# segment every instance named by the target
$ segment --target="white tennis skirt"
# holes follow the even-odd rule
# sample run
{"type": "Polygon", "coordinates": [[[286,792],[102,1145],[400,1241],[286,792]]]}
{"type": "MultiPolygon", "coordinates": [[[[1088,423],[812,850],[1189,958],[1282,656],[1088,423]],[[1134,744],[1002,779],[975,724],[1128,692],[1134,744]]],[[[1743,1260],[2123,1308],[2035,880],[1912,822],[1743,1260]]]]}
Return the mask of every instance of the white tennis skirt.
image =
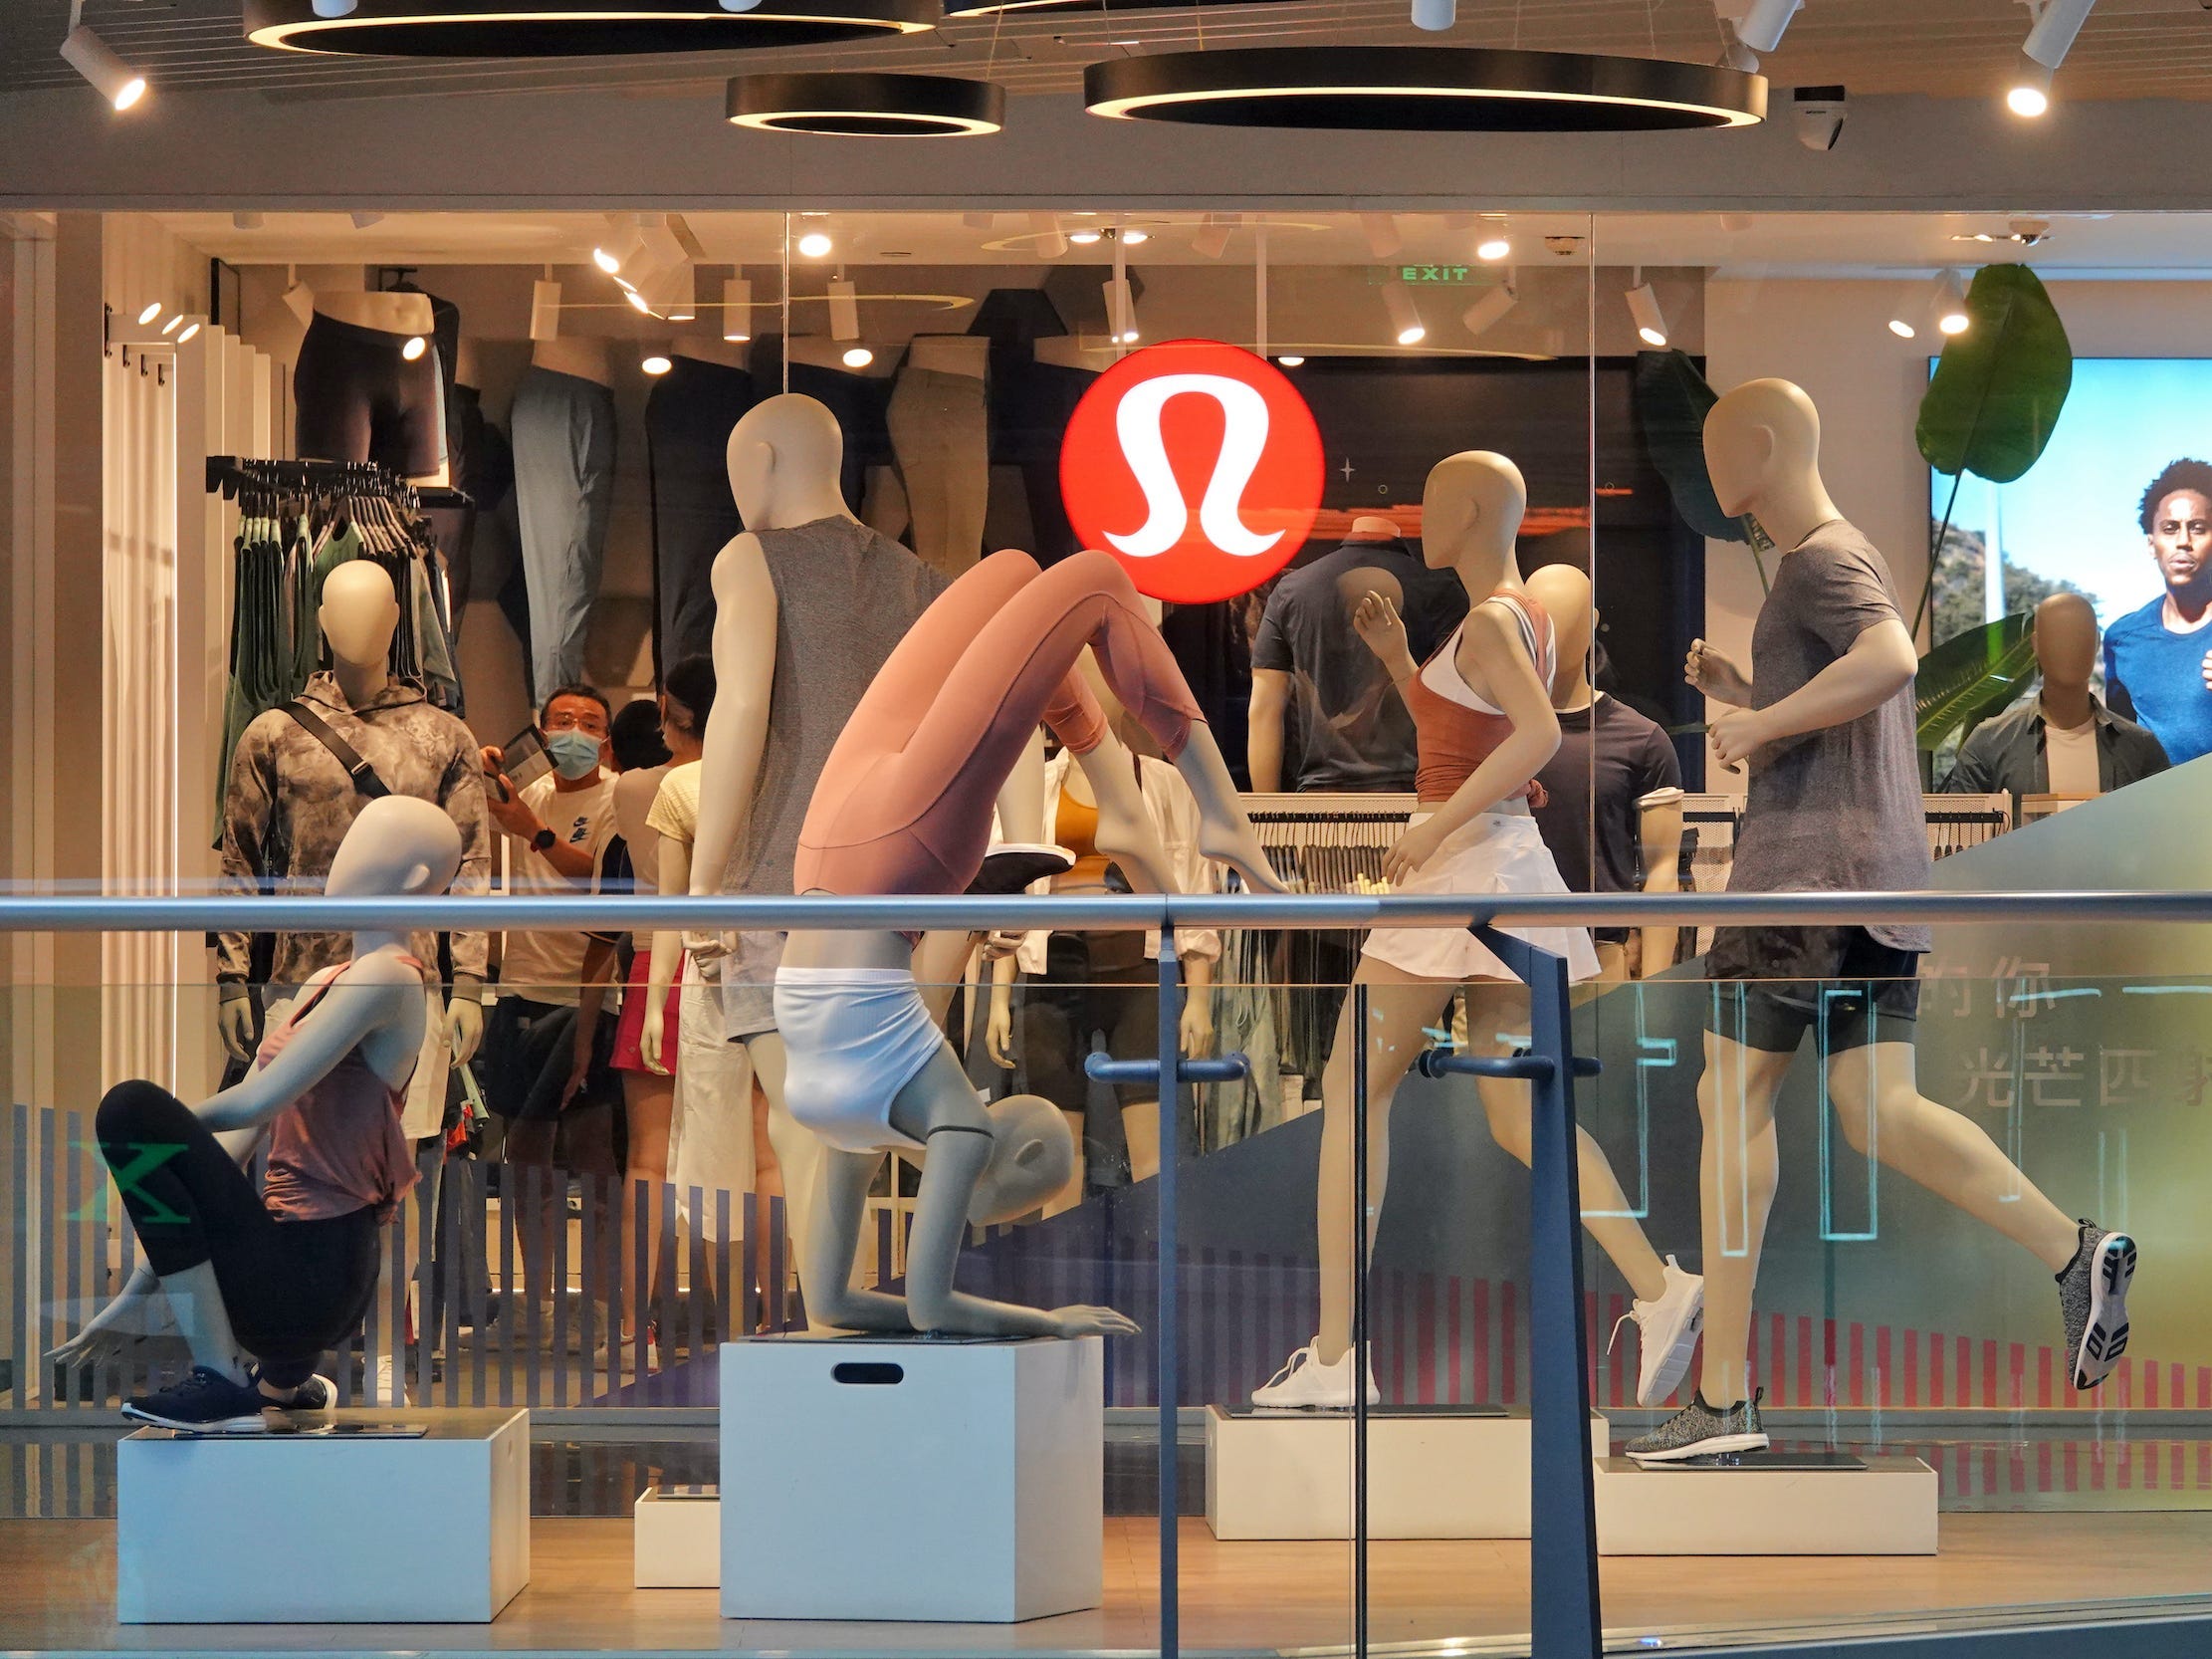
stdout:
{"type": "MultiPolygon", "coordinates": [[[[1533,818],[1524,812],[1483,813],[1445,838],[1429,861],[1395,891],[1402,895],[1545,894],[1569,891],[1533,818]]],[[[1465,926],[1379,928],[1368,935],[1363,954],[1413,975],[1440,980],[1494,979],[1517,982],[1518,977],[1465,926]]],[[[1571,981],[1596,979],[1600,968],[1588,929],[1502,925],[1499,930],[1566,958],[1571,981]]],[[[1432,814],[1416,813],[1411,823],[1420,824],[1432,814]]]]}
{"type": "Polygon", "coordinates": [[[897,1095],[947,1043],[943,1032],[929,1015],[910,970],[861,968],[806,968],[779,965],[774,980],[774,1015],[786,1054],[785,1100],[792,1117],[834,1149],[858,1153],[919,1148],[919,1143],[891,1126],[891,1110],[897,1095]]]}

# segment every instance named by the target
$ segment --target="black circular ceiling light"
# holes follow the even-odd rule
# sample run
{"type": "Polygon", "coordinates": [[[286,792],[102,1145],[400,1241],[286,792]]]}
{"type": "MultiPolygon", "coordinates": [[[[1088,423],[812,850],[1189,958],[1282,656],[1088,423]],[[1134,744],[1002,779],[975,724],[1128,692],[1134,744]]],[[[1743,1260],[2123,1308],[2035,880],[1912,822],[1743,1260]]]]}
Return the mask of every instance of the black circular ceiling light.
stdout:
{"type": "Polygon", "coordinates": [[[1003,90],[994,83],[932,75],[852,72],[738,75],[728,83],[727,118],[734,125],[772,131],[850,136],[915,137],[979,135],[997,132],[1003,126],[1003,90]]]}
{"type": "Polygon", "coordinates": [[[759,0],[747,9],[729,9],[718,0],[242,0],[246,37],[260,46],[314,53],[408,57],[536,58],[721,51],[821,44],[918,32],[934,27],[942,12],[934,0],[759,0]]]}
{"type": "Polygon", "coordinates": [[[1094,63],[1085,72],[1085,102],[1091,114],[1112,118],[1219,126],[1523,133],[1680,130],[1749,125],[1765,119],[1767,81],[1754,73],[1654,59],[1479,48],[1383,46],[1256,48],[1140,55],[1094,63]]]}

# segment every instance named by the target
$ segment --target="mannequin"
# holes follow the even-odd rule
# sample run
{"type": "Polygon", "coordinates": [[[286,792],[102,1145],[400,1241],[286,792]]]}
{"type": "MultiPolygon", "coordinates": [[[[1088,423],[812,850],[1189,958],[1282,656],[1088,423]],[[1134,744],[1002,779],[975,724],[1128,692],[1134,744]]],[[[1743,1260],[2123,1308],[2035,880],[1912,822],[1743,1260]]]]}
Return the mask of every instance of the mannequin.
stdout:
{"type": "Polygon", "coordinates": [[[2090,690],[2101,640],[2097,616],[2087,597],[2066,592],[2048,597],[2036,608],[2032,638],[2042,680],[2038,696],[1978,725],[1967,737],[1943,789],[1956,794],[2011,793],[2016,811],[2021,797],[2048,794],[2074,801],[2106,793],[2168,769],[2167,757],[2156,736],[2112,711],[2090,690]]]}
{"type": "MultiPolygon", "coordinates": [[[[318,618],[332,662],[330,672],[311,681],[303,700],[369,762],[387,790],[440,805],[452,817],[465,848],[456,893],[489,891],[489,850],[481,779],[471,735],[455,717],[429,707],[417,690],[389,677],[389,653],[400,615],[390,576],[371,560],[353,560],[334,568],[326,579],[318,618]]],[[[346,830],[369,800],[346,782],[341,764],[282,708],[257,716],[240,740],[226,793],[222,887],[236,891],[256,891],[266,876],[317,882],[325,877],[346,830]],[[264,866],[281,852],[290,859],[283,869],[264,866]]],[[[481,993],[486,964],[486,935],[474,932],[452,935],[454,979],[450,1004],[434,1011],[432,1039],[457,1067],[473,1057],[482,1037],[481,993]]],[[[254,1012],[248,992],[248,935],[242,931],[220,935],[217,960],[219,1034],[227,1054],[242,1064],[252,1055],[254,1012]]],[[[280,935],[270,985],[288,991],[341,958],[345,940],[335,935],[280,935]]],[[[409,1111],[411,1133],[435,1134],[443,1113],[443,1069],[426,1053],[422,1109],[409,1111]]],[[[435,944],[427,933],[416,938],[416,955],[435,963],[435,944]]]]}
{"type": "MultiPolygon", "coordinates": [[[[1423,555],[1430,568],[1453,571],[1473,603],[1465,619],[1424,667],[1414,663],[1403,624],[1384,594],[1363,598],[1353,620],[1413,712],[1420,735],[1422,808],[1384,860],[1385,875],[1404,892],[1565,892],[1526,804],[1536,773],[1559,745],[1559,728],[1548,690],[1555,649],[1548,620],[1517,578],[1515,548],[1527,501],[1518,467],[1501,454],[1469,450],[1443,460],[1429,474],[1423,501],[1423,555]]],[[[1389,1178],[1391,1108],[1396,1088],[1464,984],[1471,1045],[1482,1054],[1505,1053],[1503,1034],[1527,1029],[1527,991],[1471,932],[1447,928],[1378,928],[1368,939],[1354,984],[1367,990],[1366,1030],[1360,1029],[1358,993],[1346,1000],[1325,1073],[1318,1217],[1321,1301],[1319,1333],[1252,1397],[1263,1408],[1350,1409],[1355,1402],[1351,1348],[1355,1219],[1363,1214],[1371,1244],[1389,1178]],[[1363,1207],[1353,1194],[1354,1044],[1367,1043],[1369,1190],[1363,1207]]],[[[1686,1365],[1697,1327],[1698,1281],[1651,1250],[1597,1142],[1582,1131],[1579,1150],[1585,1225],[1630,1282],[1644,1344],[1639,1400],[1664,1398],[1686,1365]]],[[[1483,1077],[1477,1086],[1494,1138],[1525,1164],[1532,1154],[1531,1109],[1527,1084],[1483,1077]]],[[[1566,958],[1576,980],[1594,979],[1599,967],[1587,933],[1577,928],[1506,929],[1566,958]]],[[[1365,1385],[1372,1403],[1380,1399],[1370,1373],[1365,1385]]]]}
{"type": "MultiPolygon", "coordinates": [[[[1073,665],[1087,644],[1120,699],[1168,753],[1199,803],[1201,850],[1235,866],[1253,886],[1280,892],[1209,729],[1122,568],[1107,554],[1085,551],[1042,573],[1028,555],[1004,551],[981,563],[941,595],[892,654],[838,738],[808,807],[794,859],[793,888],[804,894],[958,894],[979,876],[990,839],[991,807],[1044,720],[1076,754],[1099,804],[1096,845],[1154,891],[1174,878],[1138,789],[1134,765],[1073,665]]],[[[966,1226],[981,1215],[1020,1213],[985,1196],[1010,1190],[1031,1204],[1064,1187],[1073,1163],[1064,1122],[1047,1101],[1025,1095],[986,1110],[918,990],[916,938],[895,931],[794,931],[776,973],[774,1011],[790,1057],[785,1089],[793,1115],[826,1143],[803,1247],[809,1311],[840,1328],[1013,1337],[1132,1332],[1134,1324],[1112,1309],[1083,1306],[1046,1310],[990,1302],[952,1288],[966,1226]],[[924,1161],[902,1298],[850,1285],[867,1194],[888,1150],[924,1161]]]]}
{"type": "MultiPolygon", "coordinates": [[[[1574,890],[1619,891],[1628,887],[1630,874],[1620,843],[1633,822],[1643,892],[1678,891],[1683,800],[1676,757],[1664,733],[1649,719],[1592,687],[1589,672],[1597,620],[1591,581],[1580,569],[1563,564],[1541,567],[1527,578],[1526,587],[1551,618],[1557,633],[1558,664],[1551,685],[1551,701],[1563,724],[1563,746],[1539,775],[1552,799],[1536,816],[1568,884],[1574,890]],[[1575,742],[1564,740],[1572,722],[1575,742]]],[[[1627,929],[1610,939],[1602,928],[1597,939],[1601,981],[1656,975],[1672,965],[1677,930],[1666,926],[1642,929],[1636,962],[1629,961],[1627,929]]]]}
{"type": "Polygon", "coordinates": [[[912,544],[922,561],[950,580],[973,566],[981,556],[990,483],[988,371],[990,340],[983,336],[924,336],[913,338],[886,409],[887,426],[911,518],[912,544]]]}
{"type": "Polygon", "coordinates": [[[434,341],[436,320],[432,297],[419,291],[377,292],[360,290],[315,292],[312,317],[301,343],[294,379],[296,409],[295,448],[303,458],[341,461],[376,461],[419,483],[442,485],[449,481],[443,374],[434,341]]]}
{"type": "MultiPolygon", "coordinates": [[[[97,1117],[99,1136],[148,1258],[117,1297],[50,1359],[75,1366],[114,1357],[147,1326],[148,1301],[158,1291],[191,1352],[193,1371],[184,1382],[123,1407],[136,1420],[194,1432],[240,1432],[266,1428],[266,1410],[327,1410],[334,1393],[314,1365],[357,1326],[375,1291],[379,1232],[417,1178],[400,1121],[400,1102],[423,1046],[422,966],[402,934],[370,929],[352,935],[348,957],[323,974],[284,1026],[273,1028],[252,1073],[192,1109],[150,1082],[125,1082],[108,1092],[97,1117]],[[268,1184],[259,1194],[242,1170],[268,1133],[268,1184]]],[[[462,838],[447,815],[429,803],[393,795],[366,805],[347,831],[328,876],[331,896],[421,896],[445,891],[461,865],[462,838]]]]}
{"type": "MultiPolygon", "coordinates": [[[[1862,928],[1719,928],[1705,962],[1708,980],[1745,982],[1713,996],[1699,1093],[1706,1313],[1699,1385],[1692,1403],[1627,1450],[1642,1461],[1684,1461],[1767,1446],[1745,1358],[1760,1253],[1779,1174],[1773,1115],[1775,1095],[1806,1031],[1825,1033],[1825,1094],[1846,1140],[2023,1246],[2056,1275],[2074,1386],[2094,1388],[2126,1345],[2124,1299],[2136,1258],[2133,1241],[2062,1214],[1974,1122],[1919,1095],[1913,1066],[1918,957],[1931,943],[1926,929],[1874,923],[1862,928]]],[[[1819,474],[1819,413],[1799,386],[1766,378],[1730,390],[1705,417],[1704,450],[1718,503],[1729,516],[1754,515],[1783,556],[1753,631],[1754,678],[1699,639],[1691,647],[1685,677],[1724,708],[1707,726],[1721,762],[1749,766],[1749,791],[1729,890],[1908,890],[1925,886],[1929,868],[1913,744],[1912,682],[1918,661],[1880,554],[1840,515],[1819,474]]]]}
{"type": "MultiPolygon", "coordinates": [[[[690,892],[788,895],[800,822],[832,743],[894,647],[945,585],[911,553],[859,525],[841,494],[843,435],[828,407],[810,397],[783,393],[753,406],[733,428],[725,450],[732,494],[748,531],[732,539],[714,563],[716,703],[704,739],[697,831],[689,863],[690,892]]],[[[781,1168],[793,1237],[804,1240],[820,1143],[794,1126],[784,1099],[784,1053],[776,1032],[773,988],[782,935],[745,931],[723,941],[687,940],[718,985],[729,1039],[743,1043],[769,1104],[769,1136],[781,1168]]]]}

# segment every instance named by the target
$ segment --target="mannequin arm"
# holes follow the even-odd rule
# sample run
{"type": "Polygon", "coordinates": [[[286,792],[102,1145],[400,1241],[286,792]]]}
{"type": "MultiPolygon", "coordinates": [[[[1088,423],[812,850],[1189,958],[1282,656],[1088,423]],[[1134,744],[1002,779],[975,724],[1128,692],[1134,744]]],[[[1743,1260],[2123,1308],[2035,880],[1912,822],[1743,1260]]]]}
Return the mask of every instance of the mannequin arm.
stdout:
{"type": "Polygon", "coordinates": [[[290,1040],[272,1062],[194,1109],[210,1128],[220,1131],[258,1128],[276,1117],[356,1049],[364,1038],[404,1017],[410,1005],[419,1013],[423,1007],[422,981],[414,969],[388,955],[373,955],[355,961],[342,984],[331,986],[305,1018],[295,1024],[290,1040]]]}
{"type": "Polygon", "coordinates": [[[1282,671],[1254,669],[1248,708],[1248,769],[1254,793],[1277,793],[1281,790],[1285,719],[1291,686],[1291,674],[1282,671]]]}
{"type": "MultiPolygon", "coordinates": [[[[683,937],[677,932],[664,930],[653,933],[646,994],[647,1002],[640,1033],[641,1057],[648,1069],[662,1075],[673,1074],[664,1053],[666,1000],[680,970],[683,937]]],[[[664,833],[658,846],[659,893],[663,896],[683,896],[690,891],[691,844],[664,833]]]]}
{"type": "Polygon", "coordinates": [[[691,891],[696,894],[716,893],[750,815],[767,740],[778,623],[774,589],[757,538],[742,534],[718,555],[712,575],[718,609],[712,644],[719,688],[704,738],[699,819],[691,859],[691,891]]]}
{"type": "Polygon", "coordinates": [[[1918,667],[1918,657],[1902,622],[1889,618],[1863,629],[1846,652],[1797,691],[1764,709],[1727,711],[1710,722],[1708,728],[1714,751],[1725,765],[1740,764],[1762,745],[1841,725],[1872,712],[1911,684],[1918,667]]]}
{"type": "MultiPolygon", "coordinates": [[[[1679,890],[1679,854],[1682,837],[1682,794],[1677,790],[1666,790],[1640,801],[1640,839],[1645,878],[1642,890],[1648,893],[1671,893],[1679,890]]],[[[1651,977],[1672,966],[1678,931],[1673,925],[1641,928],[1641,977],[1651,977]]]]}
{"type": "Polygon", "coordinates": [[[1188,1057],[1204,1056],[1213,1050],[1215,1035],[1212,992],[1215,964],[1213,957],[1195,953],[1181,953],[1185,998],[1179,1026],[1183,1053],[1188,1057]]]}
{"type": "Polygon", "coordinates": [[[1010,1069],[1014,1063],[1010,1006],[1010,993],[1017,976],[1017,961],[1012,955],[998,957],[991,961],[992,983],[987,1031],[987,1047],[994,1064],[1003,1069],[1010,1069]]]}

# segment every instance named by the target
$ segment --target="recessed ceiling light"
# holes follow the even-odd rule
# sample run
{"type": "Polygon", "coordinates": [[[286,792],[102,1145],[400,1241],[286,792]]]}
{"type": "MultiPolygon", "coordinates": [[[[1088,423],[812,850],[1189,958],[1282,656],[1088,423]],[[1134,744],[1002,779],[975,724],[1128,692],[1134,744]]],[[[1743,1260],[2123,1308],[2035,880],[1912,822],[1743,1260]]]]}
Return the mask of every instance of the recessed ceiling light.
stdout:
{"type": "Polygon", "coordinates": [[[411,362],[419,360],[425,356],[428,348],[427,342],[423,337],[417,336],[409,339],[402,348],[403,360],[411,362]]]}
{"type": "Polygon", "coordinates": [[[1892,318],[1886,323],[1887,330],[1899,339],[1910,340],[1916,338],[1916,330],[1907,322],[1899,318],[1892,318]]]}
{"type": "Polygon", "coordinates": [[[1278,365],[1287,368],[1294,368],[1302,365],[1306,359],[1302,355],[1289,354],[1277,356],[1275,359],[1278,365]]]}
{"type": "Polygon", "coordinates": [[[671,372],[673,365],[671,357],[661,354],[653,354],[644,357],[641,364],[643,372],[651,376],[660,376],[671,372]]]}
{"type": "Polygon", "coordinates": [[[814,231],[801,235],[796,244],[796,251],[806,258],[821,258],[829,254],[833,247],[832,239],[825,233],[814,231]]]}
{"type": "Polygon", "coordinates": [[[1104,232],[1096,228],[1087,227],[1070,231],[1066,238],[1072,244],[1086,246],[1095,245],[1103,239],[1104,232]]]}
{"type": "Polygon", "coordinates": [[[1476,249],[1477,257],[1487,262],[1496,262],[1504,260],[1510,256],[1512,249],[1510,240],[1500,234],[1487,238],[1478,244],[1476,249]]]}
{"type": "Polygon", "coordinates": [[[866,347],[854,347],[845,351],[840,357],[845,367],[857,369],[869,366],[874,361],[874,353],[866,347]]]}
{"type": "Polygon", "coordinates": [[[1148,242],[1152,236],[1149,231],[1140,228],[1128,227],[1117,231],[1117,238],[1124,246],[1137,246],[1148,242]]]}
{"type": "Polygon", "coordinates": [[[201,332],[203,326],[198,320],[194,320],[185,326],[177,337],[176,343],[180,345],[190,342],[201,332]]]}

